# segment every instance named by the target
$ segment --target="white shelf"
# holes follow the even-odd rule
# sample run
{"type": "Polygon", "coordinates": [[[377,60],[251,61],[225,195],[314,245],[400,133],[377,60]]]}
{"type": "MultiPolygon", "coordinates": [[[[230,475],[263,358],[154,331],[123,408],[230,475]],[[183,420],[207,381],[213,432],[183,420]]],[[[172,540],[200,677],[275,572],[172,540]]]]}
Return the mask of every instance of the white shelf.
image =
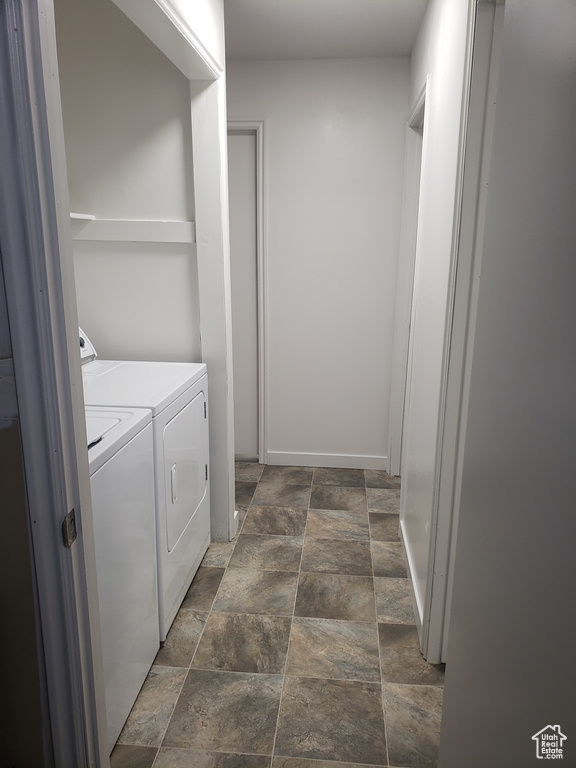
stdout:
{"type": "Polygon", "coordinates": [[[183,221],[139,220],[123,220],[97,219],[93,216],[81,214],[71,214],[73,239],[87,241],[132,242],[185,243],[195,243],[195,222],[183,221]]]}

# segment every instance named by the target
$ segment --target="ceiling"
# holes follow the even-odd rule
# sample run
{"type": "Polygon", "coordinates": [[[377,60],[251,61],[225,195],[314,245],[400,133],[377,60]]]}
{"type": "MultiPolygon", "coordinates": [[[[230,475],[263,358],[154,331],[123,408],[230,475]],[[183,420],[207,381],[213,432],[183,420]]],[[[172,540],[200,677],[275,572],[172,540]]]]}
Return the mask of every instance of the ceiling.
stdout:
{"type": "Polygon", "coordinates": [[[307,59],[406,56],[411,52],[428,0],[224,0],[227,59],[235,60],[307,59]]]}

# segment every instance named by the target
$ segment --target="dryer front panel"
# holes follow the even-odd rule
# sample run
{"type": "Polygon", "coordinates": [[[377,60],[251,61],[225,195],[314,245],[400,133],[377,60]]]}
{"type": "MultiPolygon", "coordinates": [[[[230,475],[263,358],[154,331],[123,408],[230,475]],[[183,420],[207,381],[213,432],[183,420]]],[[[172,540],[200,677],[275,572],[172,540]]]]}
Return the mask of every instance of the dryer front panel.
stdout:
{"type": "Polygon", "coordinates": [[[208,479],[207,436],[206,401],[204,392],[202,391],[165,426],[163,435],[165,492],[166,496],[166,537],[168,553],[173,550],[198,509],[207,491],[208,479]]]}

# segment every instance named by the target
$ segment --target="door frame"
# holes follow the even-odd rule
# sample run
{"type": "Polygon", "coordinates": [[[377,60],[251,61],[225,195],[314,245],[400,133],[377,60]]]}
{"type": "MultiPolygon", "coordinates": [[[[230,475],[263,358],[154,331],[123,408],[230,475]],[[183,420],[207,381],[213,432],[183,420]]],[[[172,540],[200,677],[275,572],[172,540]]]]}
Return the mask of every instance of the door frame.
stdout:
{"type": "Polygon", "coordinates": [[[0,17],[8,51],[0,91],[6,145],[0,156],[0,197],[4,202],[0,216],[3,267],[26,480],[31,553],[37,620],[38,657],[42,673],[45,765],[108,766],[106,723],[95,570],[95,558],[81,374],[78,358],[77,314],[75,301],[64,142],[59,87],[54,16],[51,0],[26,3],[9,0],[1,6],[0,17]],[[77,541],[65,547],[61,532],[63,521],[71,509],[75,509],[77,541]]]}
{"type": "Polygon", "coordinates": [[[403,426],[409,377],[410,330],[413,305],[414,280],[418,242],[421,179],[425,176],[428,144],[425,114],[428,95],[430,91],[430,75],[426,80],[410,111],[406,124],[406,138],[403,205],[402,210],[401,243],[399,256],[391,389],[389,418],[388,473],[395,476],[401,475],[403,426]]]}
{"type": "Polygon", "coordinates": [[[265,151],[265,120],[242,120],[240,121],[228,121],[228,134],[249,132],[255,134],[256,144],[256,263],[257,281],[257,341],[258,421],[258,461],[262,464],[268,464],[268,358],[268,309],[266,215],[265,202],[266,198],[265,151]]]}
{"type": "MultiPolygon", "coordinates": [[[[467,399],[468,345],[475,318],[474,294],[478,263],[474,258],[478,217],[482,215],[481,207],[485,181],[483,161],[490,138],[490,99],[493,80],[497,75],[497,31],[502,12],[502,4],[480,3],[469,0],[463,99],[459,137],[457,176],[443,344],[439,407],[435,454],[428,553],[428,569],[425,592],[421,597],[413,588],[416,624],[422,653],[428,662],[435,663],[446,661],[446,654],[450,613],[451,579],[450,567],[454,554],[462,460],[461,449],[465,425],[465,412],[467,399]]],[[[409,408],[412,343],[410,334],[399,324],[396,333],[408,340],[406,388],[404,411],[409,408]]],[[[425,179],[426,159],[424,155],[421,180],[425,179]]],[[[423,156],[427,150],[425,132],[423,143],[423,156]]],[[[409,571],[413,570],[408,549],[409,571]]],[[[418,267],[418,258],[413,273],[414,278],[418,267]]],[[[406,293],[398,300],[406,302],[406,293]]],[[[420,246],[416,242],[416,257],[420,246]]],[[[404,243],[409,242],[403,232],[404,243]]]]}
{"type": "Polygon", "coordinates": [[[499,66],[501,28],[503,20],[503,4],[473,3],[470,10],[463,112],[461,125],[453,241],[450,270],[443,355],[443,365],[435,467],[427,582],[422,608],[422,623],[418,627],[421,651],[429,663],[447,662],[454,543],[456,539],[468,392],[470,369],[470,347],[474,328],[480,264],[479,255],[487,186],[487,162],[490,152],[496,86],[499,66]]]}
{"type": "Polygon", "coordinates": [[[430,542],[430,576],[428,580],[421,644],[423,655],[432,663],[447,661],[453,570],[458,519],[471,365],[481,264],[488,181],[504,18],[504,3],[477,3],[471,30],[469,73],[467,77],[468,96],[461,140],[462,163],[458,199],[458,230],[452,267],[450,298],[450,322],[446,333],[441,407],[433,523],[435,533],[430,542]]]}

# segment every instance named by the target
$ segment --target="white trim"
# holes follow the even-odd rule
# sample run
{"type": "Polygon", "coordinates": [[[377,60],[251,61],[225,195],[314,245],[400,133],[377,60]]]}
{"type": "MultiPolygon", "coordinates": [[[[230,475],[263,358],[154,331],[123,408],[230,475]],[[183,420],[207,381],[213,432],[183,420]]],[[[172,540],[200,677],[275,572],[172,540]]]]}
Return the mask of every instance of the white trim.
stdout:
{"type": "Polygon", "coordinates": [[[305,466],[322,467],[368,469],[385,470],[388,465],[388,460],[387,456],[330,454],[312,453],[268,451],[268,464],[273,465],[305,466]]]}
{"type": "Polygon", "coordinates": [[[195,199],[195,211],[202,361],[207,364],[209,377],[210,421],[210,451],[211,533],[213,540],[228,541],[233,539],[236,527],[234,516],[234,452],[231,287],[229,255],[229,216],[228,209],[225,77],[223,74],[216,82],[191,82],[192,146],[195,199]]]}
{"type": "Polygon", "coordinates": [[[125,242],[191,243],[195,243],[195,222],[179,221],[125,220],[110,220],[98,219],[80,214],[70,214],[73,240],[125,242]]]}
{"type": "Polygon", "coordinates": [[[430,76],[428,75],[424,84],[417,98],[416,99],[407,119],[407,126],[413,130],[422,130],[424,125],[426,100],[430,89],[430,76]]]}
{"type": "MultiPolygon", "coordinates": [[[[209,51],[201,41],[182,13],[179,7],[171,0],[155,0],[177,29],[182,38],[186,40],[210,70],[215,79],[224,71],[223,63],[218,61],[209,51]]],[[[137,0],[141,4],[143,0],[137,0]]]]}
{"type": "Polygon", "coordinates": [[[180,9],[170,0],[112,0],[115,4],[169,59],[189,80],[216,80],[222,74],[224,67],[206,48],[182,15],[180,9]]]}
{"type": "Polygon", "coordinates": [[[99,644],[96,581],[94,567],[92,525],[81,378],[76,352],[77,330],[73,337],[65,332],[76,323],[69,231],[67,187],[53,11],[50,0],[33,3],[4,2],[1,21],[9,24],[10,69],[2,73],[2,85],[12,98],[3,99],[2,110],[8,125],[0,175],[2,253],[20,418],[41,637],[41,661],[44,665],[50,735],[54,765],[109,766],[105,737],[104,689],[99,644]],[[78,541],[69,548],[64,548],[60,526],[70,508],[76,509],[78,541]]]}
{"type": "Polygon", "coordinates": [[[268,310],[266,217],[265,202],[266,198],[265,151],[265,120],[255,120],[253,121],[228,121],[228,133],[253,132],[256,138],[256,237],[257,259],[257,288],[258,316],[257,320],[258,372],[258,461],[263,464],[268,463],[268,407],[269,399],[267,362],[269,358],[268,349],[268,310]]]}
{"type": "Polygon", "coordinates": [[[501,41],[504,12],[503,4],[490,5],[479,3],[470,99],[469,128],[466,143],[466,160],[462,204],[462,218],[459,244],[449,368],[447,374],[446,420],[442,448],[442,471],[439,490],[439,525],[450,526],[450,536],[444,547],[436,553],[440,566],[446,569],[444,606],[441,614],[437,595],[432,595],[430,614],[437,621],[443,621],[444,629],[441,640],[440,659],[446,661],[453,575],[454,544],[456,539],[463,457],[461,448],[464,444],[470,377],[472,341],[474,334],[482,252],[489,168],[501,48],[501,41]],[[450,522],[441,520],[448,509],[452,511],[450,522]]]}
{"type": "Polygon", "coordinates": [[[406,390],[408,378],[410,328],[411,324],[418,227],[419,223],[419,195],[421,180],[425,173],[427,150],[425,111],[426,101],[430,92],[430,76],[427,76],[425,83],[409,114],[406,126],[406,141],[400,254],[399,258],[395,318],[389,422],[390,423],[388,449],[389,460],[388,471],[391,475],[401,475],[402,441],[404,417],[406,406],[406,390]]]}
{"type": "Polygon", "coordinates": [[[416,573],[411,552],[406,545],[407,539],[404,530],[404,520],[400,520],[399,530],[399,534],[405,556],[408,580],[410,585],[411,597],[413,608],[416,628],[420,641],[422,636],[423,607],[419,597],[419,593],[414,584],[414,574],[416,573]]]}
{"type": "Polygon", "coordinates": [[[471,299],[477,214],[485,137],[487,93],[494,66],[492,45],[494,40],[496,6],[488,3],[477,4],[470,0],[463,109],[459,142],[458,173],[447,314],[443,356],[443,366],[432,521],[429,556],[429,575],[425,597],[421,644],[423,654],[430,663],[445,662],[448,630],[451,547],[455,537],[457,496],[456,491],[461,476],[460,434],[464,427],[462,408],[465,397],[464,377],[466,372],[467,344],[474,311],[471,299]]]}

